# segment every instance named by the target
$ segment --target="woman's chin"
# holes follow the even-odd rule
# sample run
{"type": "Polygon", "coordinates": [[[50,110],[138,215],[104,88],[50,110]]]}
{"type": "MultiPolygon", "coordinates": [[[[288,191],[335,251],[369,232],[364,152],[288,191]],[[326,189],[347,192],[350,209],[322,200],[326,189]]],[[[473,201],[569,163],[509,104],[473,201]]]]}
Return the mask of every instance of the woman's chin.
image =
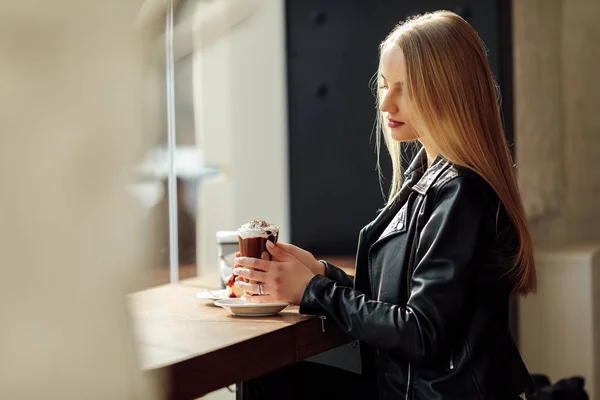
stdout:
{"type": "Polygon", "coordinates": [[[417,140],[417,139],[416,135],[409,134],[405,134],[398,132],[391,131],[391,136],[394,141],[401,142],[411,142],[417,140]]]}
{"type": "Polygon", "coordinates": [[[394,141],[401,142],[408,142],[416,140],[417,136],[415,131],[412,125],[404,124],[396,128],[388,127],[391,137],[394,141]]]}

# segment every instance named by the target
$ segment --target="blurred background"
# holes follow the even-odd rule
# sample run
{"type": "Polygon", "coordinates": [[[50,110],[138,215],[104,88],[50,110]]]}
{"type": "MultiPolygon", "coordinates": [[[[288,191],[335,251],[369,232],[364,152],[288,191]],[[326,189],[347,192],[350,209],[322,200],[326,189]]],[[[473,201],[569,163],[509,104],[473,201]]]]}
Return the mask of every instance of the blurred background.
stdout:
{"type": "MultiPolygon", "coordinates": [[[[378,45],[397,22],[416,13],[446,8],[460,14],[475,27],[488,49],[489,60],[502,94],[502,110],[507,138],[515,157],[522,191],[536,245],[540,293],[513,303],[512,330],[531,373],[547,373],[553,380],[575,375],[585,376],[590,398],[600,398],[600,91],[599,2],[595,0],[366,1],[300,0],[182,0],[173,2],[174,119],[177,207],[176,262],[179,278],[219,276],[216,232],[233,230],[251,219],[264,219],[281,227],[281,241],[291,242],[327,259],[352,267],[359,229],[372,220],[383,203],[392,172],[382,153],[383,183],[377,179],[375,147],[375,98],[370,83],[378,64],[378,45]]],[[[168,107],[165,22],[169,3],[160,0],[58,1],[24,0],[16,4],[0,4],[0,81],[2,140],[0,161],[3,186],[1,244],[4,278],[0,279],[0,315],[3,319],[0,335],[0,398],[33,398],[49,393],[103,392],[102,398],[151,398],[161,390],[138,372],[123,294],[171,282],[168,179],[169,172],[168,107]],[[92,379],[79,368],[91,357],[109,367],[92,379]],[[51,369],[59,375],[49,386],[29,379],[46,375],[51,369]],[[71,376],[81,376],[73,386],[71,376]]]]}

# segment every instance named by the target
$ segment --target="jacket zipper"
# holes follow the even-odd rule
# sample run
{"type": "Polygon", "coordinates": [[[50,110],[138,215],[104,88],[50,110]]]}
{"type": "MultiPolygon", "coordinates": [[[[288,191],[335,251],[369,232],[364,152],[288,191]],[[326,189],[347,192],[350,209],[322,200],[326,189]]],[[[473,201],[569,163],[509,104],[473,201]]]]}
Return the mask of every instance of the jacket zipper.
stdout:
{"type": "MultiPolygon", "coordinates": [[[[407,296],[410,296],[411,286],[411,279],[414,260],[417,246],[418,234],[418,229],[416,234],[412,241],[411,247],[411,251],[409,257],[409,261],[408,265],[409,269],[407,272],[407,296]]],[[[408,363],[408,371],[406,393],[405,400],[410,400],[411,396],[410,397],[411,382],[412,374],[410,360],[408,363]]],[[[408,311],[412,311],[409,308],[408,311]]],[[[408,304],[408,298],[407,301],[408,304]]]]}
{"type": "Polygon", "coordinates": [[[409,360],[408,365],[408,371],[407,386],[405,398],[405,400],[410,400],[410,393],[409,395],[411,376],[411,365],[409,360]]]}

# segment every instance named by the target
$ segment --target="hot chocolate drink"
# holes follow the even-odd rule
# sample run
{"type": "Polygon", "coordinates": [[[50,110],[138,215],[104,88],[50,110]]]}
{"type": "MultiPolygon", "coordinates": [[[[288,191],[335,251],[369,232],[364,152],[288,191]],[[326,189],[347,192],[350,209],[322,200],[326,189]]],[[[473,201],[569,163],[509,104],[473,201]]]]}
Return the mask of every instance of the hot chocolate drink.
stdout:
{"type": "Polygon", "coordinates": [[[263,259],[270,260],[270,255],[266,248],[266,242],[269,240],[276,244],[278,238],[279,228],[262,220],[254,220],[238,228],[238,234],[239,250],[242,256],[247,257],[261,258],[263,259]]]}
{"type": "MultiPolygon", "coordinates": [[[[239,249],[241,256],[248,257],[259,258],[265,260],[271,260],[271,256],[267,249],[266,244],[268,240],[276,244],[278,238],[279,228],[262,220],[254,220],[245,224],[238,229],[238,235],[239,249]]],[[[257,282],[249,282],[253,284],[257,282]]]]}

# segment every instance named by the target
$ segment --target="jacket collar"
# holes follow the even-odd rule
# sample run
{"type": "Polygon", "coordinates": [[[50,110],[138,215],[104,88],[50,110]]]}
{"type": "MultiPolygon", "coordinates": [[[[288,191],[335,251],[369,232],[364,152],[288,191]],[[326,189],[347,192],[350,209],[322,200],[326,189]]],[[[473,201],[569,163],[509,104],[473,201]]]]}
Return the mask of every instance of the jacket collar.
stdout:
{"type": "Polygon", "coordinates": [[[388,219],[394,216],[407,199],[411,191],[415,191],[420,194],[424,195],[435,182],[437,178],[449,163],[446,159],[439,155],[434,159],[431,165],[427,169],[427,155],[425,149],[422,147],[414,158],[404,174],[404,184],[402,188],[396,195],[391,205],[385,207],[374,220],[365,227],[366,230],[373,230],[373,228],[389,223],[388,219]]]}
{"type": "Polygon", "coordinates": [[[411,162],[409,166],[404,173],[404,181],[408,180],[416,171],[422,173],[427,167],[427,155],[424,147],[421,147],[411,162]]]}
{"type": "Polygon", "coordinates": [[[404,179],[402,187],[398,193],[394,197],[393,201],[382,210],[375,219],[365,226],[365,241],[371,243],[372,241],[371,235],[378,237],[379,231],[388,224],[405,202],[416,184],[425,176],[424,173],[427,167],[427,155],[424,148],[421,148],[415,156],[404,174],[404,179]]]}
{"type": "Polygon", "coordinates": [[[411,163],[405,174],[405,178],[404,185],[395,197],[392,203],[381,211],[379,215],[368,225],[361,232],[361,240],[371,248],[377,241],[384,230],[399,211],[408,198],[411,192],[416,192],[424,196],[430,188],[437,180],[440,175],[451,165],[449,161],[439,155],[434,159],[429,167],[427,167],[427,155],[424,149],[421,149],[411,163]]]}
{"type": "Polygon", "coordinates": [[[432,163],[419,180],[412,188],[413,190],[422,195],[425,195],[433,184],[434,184],[442,172],[445,171],[450,164],[449,161],[438,155],[433,161],[432,163]]]}
{"type": "Polygon", "coordinates": [[[422,147],[417,154],[404,174],[404,179],[407,181],[419,179],[412,187],[412,190],[423,195],[425,195],[429,189],[440,175],[446,168],[450,164],[447,160],[438,154],[434,159],[429,167],[427,167],[427,154],[424,147],[422,147]],[[419,176],[414,176],[416,174],[419,176]]]}

